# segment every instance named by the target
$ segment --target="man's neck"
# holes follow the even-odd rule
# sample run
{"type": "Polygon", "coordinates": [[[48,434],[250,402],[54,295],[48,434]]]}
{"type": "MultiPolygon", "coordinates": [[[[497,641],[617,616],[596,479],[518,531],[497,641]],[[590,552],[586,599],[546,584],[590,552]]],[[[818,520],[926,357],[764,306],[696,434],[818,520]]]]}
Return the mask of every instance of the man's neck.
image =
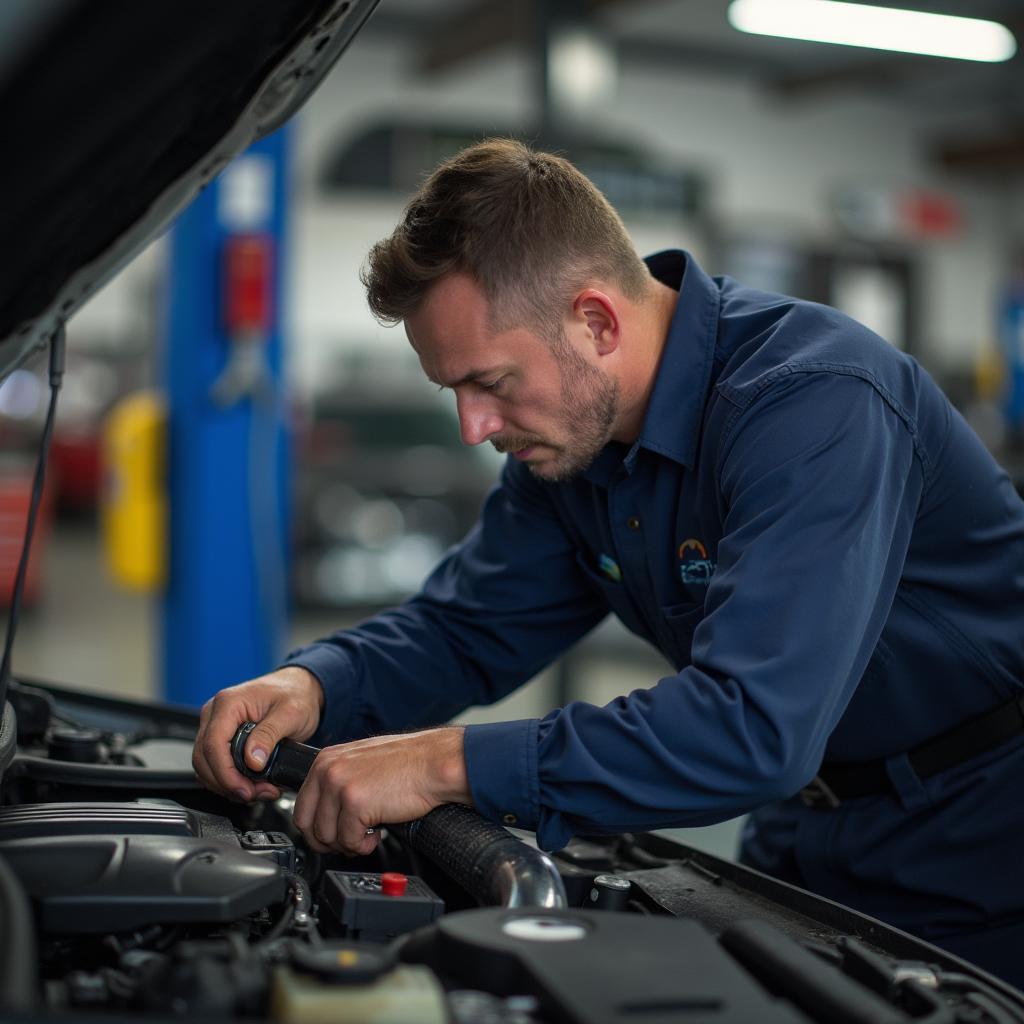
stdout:
{"type": "Polygon", "coordinates": [[[679,297],[678,291],[654,279],[650,292],[642,304],[636,305],[636,323],[630,342],[630,359],[619,379],[621,399],[621,412],[613,436],[614,440],[630,444],[639,437],[656,380],[659,365],[679,297]]]}

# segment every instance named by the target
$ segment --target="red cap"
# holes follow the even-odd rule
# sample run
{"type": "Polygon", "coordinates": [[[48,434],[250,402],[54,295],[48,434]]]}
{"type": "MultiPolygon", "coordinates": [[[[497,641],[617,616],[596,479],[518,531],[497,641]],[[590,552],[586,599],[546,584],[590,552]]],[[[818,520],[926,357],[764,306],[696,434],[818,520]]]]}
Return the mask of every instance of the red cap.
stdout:
{"type": "Polygon", "coordinates": [[[383,895],[390,896],[402,896],[406,891],[408,883],[408,879],[406,875],[396,872],[386,872],[381,875],[381,888],[383,895]]]}

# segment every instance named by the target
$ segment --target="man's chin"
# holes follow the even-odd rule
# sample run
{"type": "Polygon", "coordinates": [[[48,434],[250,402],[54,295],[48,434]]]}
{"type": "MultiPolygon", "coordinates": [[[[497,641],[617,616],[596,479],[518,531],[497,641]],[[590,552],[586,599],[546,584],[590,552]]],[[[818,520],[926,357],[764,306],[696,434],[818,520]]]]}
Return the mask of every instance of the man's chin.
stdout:
{"type": "Polygon", "coordinates": [[[558,453],[553,457],[526,461],[527,467],[533,476],[542,481],[552,483],[561,483],[570,481],[578,477],[587,470],[593,461],[593,456],[585,461],[579,459],[569,462],[558,453]]]}
{"type": "Polygon", "coordinates": [[[510,457],[526,466],[532,475],[542,480],[556,480],[559,460],[557,449],[535,444],[510,452],[510,457]]]}

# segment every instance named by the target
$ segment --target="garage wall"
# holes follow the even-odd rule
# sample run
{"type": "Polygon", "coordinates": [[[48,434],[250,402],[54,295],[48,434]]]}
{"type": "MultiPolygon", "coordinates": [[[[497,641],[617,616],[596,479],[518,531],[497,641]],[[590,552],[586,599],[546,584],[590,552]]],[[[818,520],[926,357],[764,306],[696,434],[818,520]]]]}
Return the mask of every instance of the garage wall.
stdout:
{"type": "Polygon", "coordinates": [[[840,187],[856,185],[898,190],[911,186],[941,189],[956,197],[965,217],[962,236],[920,246],[925,357],[944,370],[969,364],[992,333],[995,296],[1001,282],[1001,226],[1006,200],[999,190],[968,185],[935,172],[927,162],[924,147],[937,131],[918,113],[873,99],[826,93],[820,101],[775,102],[749,86],[718,79],[672,76],[655,72],[624,77],[618,115],[651,142],[704,165],[713,175],[719,220],[735,229],[773,229],[784,235],[824,240],[836,233],[829,204],[840,187]]]}
{"type": "MultiPolygon", "coordinates": [[[[924,147],[957,112],[930,116],[875,99],[834,93],[817,100],[786,103],[772,100],[749,84],[729,79],[641,69],[632,64],[623,69],[617,101],[596,115],[603,131],[679,159],[705,171],[711,182],[715,221],[727,231],[825,243],[837,237],[829,202],[838,187],[860,184],[898,190],[911,186],[939,188],[956,198],[965,219],[959,236],[914,247],[921,267],[924,360],[938,372],[966,370],[994,337],[994,308],[1003,277],[1002,255],[1010,245],[1007,211],[1012,208],[1018,232],[1024,231],[1024,200],[1006,187],[978,186],[941,175],[928,165],[924,147]]],[[[528,123],[532,100],[530,68],[510,54],[468,64],[457,73],[424,80],[412,74],[405,47],[371,38],[359,40],[306,110],[299,125],[301,199],[297,225],[295,316],[299,377],[306,380],[323,346],[396,343],[366,315],[356,274],[368,246],[391,229],[400,212],[401,202],[355,194],[350,201],[326,204],[316,196],[312,177],[328,146],[338,138],[380,118],[401,116],[493,125],[496,132],[528,123]]],[[[704,241],[696,227],[680,223],[630,224],[642,250],[682,243],[703,257],[704,241]]]]}

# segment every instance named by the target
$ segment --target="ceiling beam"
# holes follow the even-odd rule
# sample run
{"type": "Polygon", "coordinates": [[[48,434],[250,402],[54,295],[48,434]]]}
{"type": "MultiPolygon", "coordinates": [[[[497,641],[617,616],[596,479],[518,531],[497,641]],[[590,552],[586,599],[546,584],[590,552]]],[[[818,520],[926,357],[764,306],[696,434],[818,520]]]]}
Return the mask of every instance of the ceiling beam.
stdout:
{"type": "Polygon", "coordinates": [[[544,4],[548,6],[547,17],[574,14],[590,18],[603,8],[625,3],[630,0],[522,0],[509,4],[498,4],[491,0],[477,0],[477,2],[444,18],[425,35],[418,59],[418,69],[425,74],[436,74],[447,71],[466,61],[510,45],[534,46],[544,4]]]}
{"type": "MultiPolygon", "coordinates": [[[[783,99],[796,100],[807,98],[817,98],[823,93],[833,91],[872,90],[888,88],[905,81],[922,70],[915,61],[904,56],[892,56],[822,68],[811,71],[789,73],[770,78],[763,83],[766,89],[783,99]]],[[[934,72],[937,68],[934,62],[942,58],[924,58],[928,65],[928,69],[934,72]]]]}
{"type": "Polygon", "coordinates": [[[635,37],[619,41],[617,52],[621,63],[646,69],[655,68],[668,71],[696,71],[745,78],[761,77],[780,74],[784,66],[778,58],[725,46],[716,47],[705,44],[690,44],[635,37]]]}
{"type": "Polygon", "coordinates": [[[937,144],[933,150],[933,157],[936,163],[946,170],[968,173],[1016,173],[1024,170],[1024,127],[1017,127],[1004,135],[969,141],[953,141],[937,144]]]}
{"type": "Polygon", "coordinates": [[[511,45],[525,45],[530,42],[534,23],[534,15],[531,3],[499,4],[481,1],[457,17],[446,19],[425,38],[417,59],[417,71],[427,75],[434,75],[448,71],[466,61],[511,45]]]}

